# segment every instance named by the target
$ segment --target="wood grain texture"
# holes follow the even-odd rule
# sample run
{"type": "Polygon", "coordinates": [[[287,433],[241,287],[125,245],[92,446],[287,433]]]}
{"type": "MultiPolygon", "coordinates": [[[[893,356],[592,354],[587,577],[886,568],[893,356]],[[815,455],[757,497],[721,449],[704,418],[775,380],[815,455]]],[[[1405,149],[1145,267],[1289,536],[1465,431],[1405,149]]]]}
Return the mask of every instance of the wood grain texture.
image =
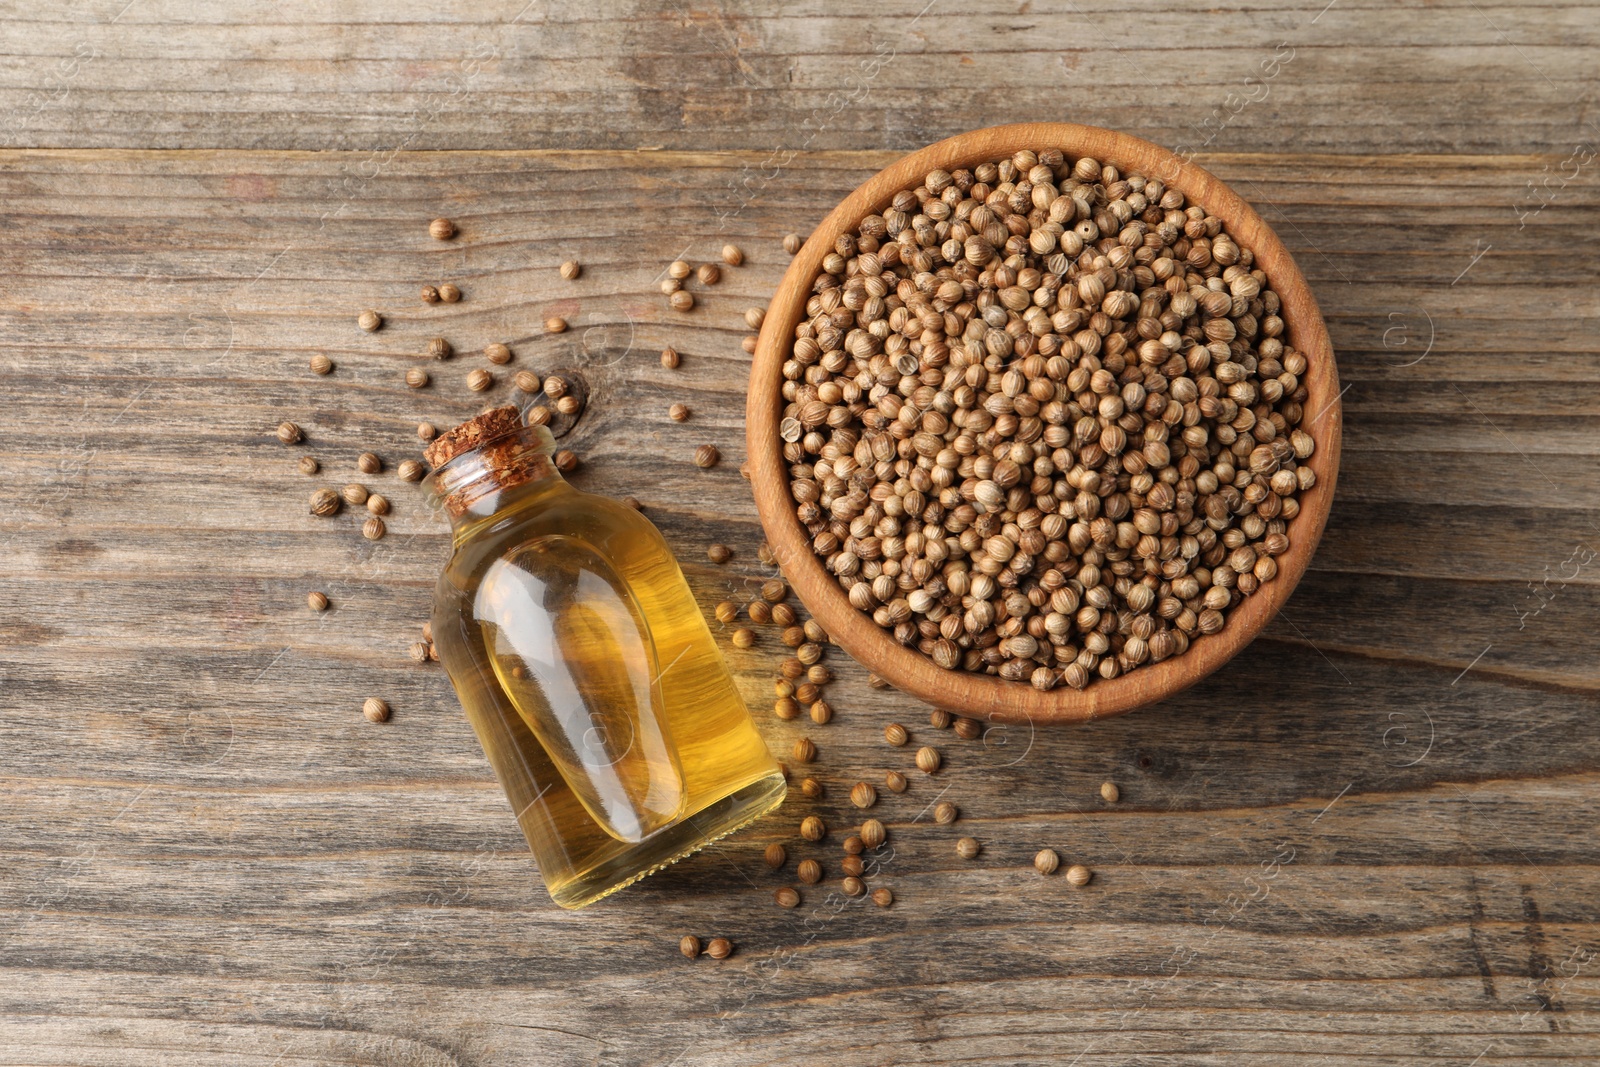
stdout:
{"type": "Polygon", "coordinates": [[[1594,654],[1600,408],[1590,268],[1600,192],[1581,181],[1523,225],[1508,203],[1552,157],[1229,155],[1198,160],[1258,206],[1302,267],[1323,308],[1348,389],[1340,491],[1318,556],[1285,609],[1236,660],[1192,690],[1132,715],[1071,730],[997,726],[975,743],[933,730],[917,702],[866,686],[864,671],[833,652],[832,724],[782,723],[765,713],[780,647],[774,629],[729,659],[776,750],[810,735],[826,791],[591,909],[567,914],[546,900],[515,824],[440,671],[407,660],[447,546],[446,527],[391,470],[419,450],[418,419],[447,424],[511,395],[509,371],[571,369],[589,385],[590,405],[565,440],[584,457],[573,481],[596,492],[638,495],[680,555],[706,610],[767,578],[743,461],[743,308],[768,299],[787,264],[777,237],[808,228],[896,152],[801,155],[744,201],[755,153],[401,153],[369,175],[359,153],[15,151],[0,155],[4,478],[0,511],[0,1064],[646,1064],[951,1063],[1467,1065],[1592,1063],[1600,1053],[1600,679],[1594,654]],[[913,783],[874,808],[891,835],[876,878],[897,896],[886,911],[838,894],[838,839],[861,818],[845,794],[895,767],[913,783]],[[653,282],[670,258],[708,259],[729,239],[748,256],[686,316],[668,311],[653,282]],[[350,511],[326,521],[306,513],[313,486],[363,480],[395,500],[388,538],[367,543],[350,511]],[[776,908],[761,849],[779,840],[829,873],[794,912],[776,908]],[[517,353],[487,396],[463,384],[492,340],[517,353]],[[1081,890],[1029,866],[1044,845],[1096,872],[1081,890]],[[678,955],[679,935],[730,936],[739,950],[722,964],[678,955]],[[417,286],[450,280],[467,293],[458,305],[421,305],[417,286]],[[930,778],[910,767],[915,744],[940,746],[946,766],[930,778]],[[366,447],[385,456],[386,473],[359,480],[353,460],[366,447]],[[431,241],[425,222],[442,213],[462,227],[456,242],[431,241]],[[907,723],[916,743],[895,750],[880,741],[886,722],[907,723]],[[287,449],[272,431],[286,417],[305,427],[307,443],[287,449]],[[810,812],[834,829],[818,846],[795,834],[810,812]],[[395,708],[385,727],[359,717],[368,694],[395,708]],[[436,334],[461,353],[444,364],[420,356],[436,334]],[[709,472],[689,460],[703,441],[726,457],[709,472]],[[388,316],[375,335],[354,327],[363,306],[388,316]],[[937,798],[960,805],[954,826],[931,822],[937,798]],[[430,390],[404,388],[413,364],[435,373],[430,390]],[[704,562],[712,540],[734,547],[727,566],[704,562]],[[953,841],[970,833],[985,851],[963,862],[953,841]],[[312,587],[333,598],[325,616],[303,606],[312,587]],[[316,351],[338,364],[327,379],[306,369],[316,351]],[[552,337],[538,325],[555,312],[574,328],[552,337]],[[677,372],[658,365],[665,344],[684,353],[677,372]],[[555,270],[569,256],[586,267],[574,283],[555,270]],[[303,453],[325,464],[315,479],[295,470],[303,453]],[[1101,780],[1121,785],[1118,806],[1098,799],[1101,780]]]}

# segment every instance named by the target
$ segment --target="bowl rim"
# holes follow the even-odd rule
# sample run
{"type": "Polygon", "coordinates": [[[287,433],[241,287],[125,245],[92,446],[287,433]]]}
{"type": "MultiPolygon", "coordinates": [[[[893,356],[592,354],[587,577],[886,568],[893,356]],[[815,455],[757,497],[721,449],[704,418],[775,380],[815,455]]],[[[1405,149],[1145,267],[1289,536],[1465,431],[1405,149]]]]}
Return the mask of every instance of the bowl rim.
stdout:
{"type": "Polygon", "coordinates": [[[1018,123],[969,131],[912,152],[879,171],[848,195],[820,222],[791,262],[768,306],[751,368],[747,398],[746,434],[751,484],[768,543],[786,579],[835,644],[900,691],[939,707],[1000,722],[1060,723],[1080,722],[1123,713],[1178,693],[1214,672],[1258,635],[1292,593],[1304,573],[1325,528],[1336,484],[1342,433],[1342,407],[1337,368],[1326,326],[1307,282],[1280,239],[1246,201],[1208,171],[1149,141],[1112,130],[1070,123],[1018,123]],[[897,192],[917,186],[931,170],[963,168],[1042,148],[1058,148],[1073,160],[1083,156],[1161,181],[1224,222],[1237,243],[1251,250],[1281,301],[1286,340],[1307,357],[1303,427],[1317,443],[1309,464],[1317,483],[1299,495],[1300,511],[1290,523],[1291,548],[1278,558],[1278,574],[1232,610],[1218,634],[1193,638],[1186,652],[1108,680],[1097,677],[1082,691],[1059,685],[1047,692],[993,675],[945,670],[913,647],[904,646],[857,609],[811,547],[810,538],[795,515],[778,427],[783,412],[782,368],[823,260],[840,234],[854,229],[866,215],[883,211],[897,192]]]}

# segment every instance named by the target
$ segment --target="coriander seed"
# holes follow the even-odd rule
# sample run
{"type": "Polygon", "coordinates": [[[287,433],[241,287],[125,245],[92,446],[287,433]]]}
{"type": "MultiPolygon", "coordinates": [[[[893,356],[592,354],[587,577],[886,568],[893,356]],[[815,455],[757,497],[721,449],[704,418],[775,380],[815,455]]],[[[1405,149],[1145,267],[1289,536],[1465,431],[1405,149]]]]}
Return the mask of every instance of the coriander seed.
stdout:
{"type": "Polygon", "coordinates": [[[981,850],[981,844],[973,837],[962,837],[956,843],[956,852],[960,858],[969,860],[975,858],[981,850]]]}
{"type": "Polygon", "coordinates": [[[446,360],[452,357],[454,353],[453,346],[445,339],[441,337],[435,337],[429,340],[427,352],[429,357],[438,360],[446,360]]]}
{"type": "Polygon", "coordinates": [[[644,506],[639,499],[630,495],[623,498],[623,502],[635,511],[642,511],[644,506]]]}
{"type": "Polygon", "coordinates": [[[675,369],[680,366],[681,358],[679,354],[675,349],[669,347],[662,350],[660,357],[660,362],[663,367],[669,369],[675,369]]]}
{"type": "Polygon", "coordinates": [[[369,497],[369,492],[365,486],[358,483],[350,483],[343,487],[340,494],[345,503],[355,507],[364,505],[369,497]]]}
{"type": "Polygon", "coordinates": [[[381,518],[374,516],[367,519],[362,526],[362,534],[368,540],[375,541],[384,537],[386,533],[386,526],[381,518]]]}
{"type": "Polygon", "coordinates": [[[544,328],[547,333],[554,334],[558,334],[566,331],[568,327],[566,320],[558,316],[551,316],[546,319],[544,323],[544,328]]]}
{"type": "Polygon", "coordinates": [[[768,579],[762,584],[760,594],[763,600],[774,606],[787,599],[789,591],[787,584],[780,579],[768,579]]]}
{"type": "Polygon", "coordinates": [[[705,285],[710,286],[717,284],[720,280],[721,274],[720,269],[713,263],[703,263],[697,269],[696,274],[700,282],[705,285]]]}
{"type": "Polygon", "coordinates": [[[310,609],[317,612],[322,612],[328,610],[330,603],[329,598],[323,593],[319,591],[313,591],[307,595],[307,602],[310,609]]]}
{"type": "Polygon", "coordinates": [[[398,477],[403,481],[412,483],[419,482],[424,476],[424,466],[418,461],[409,459],[399,462],[396,470],[398,477]]]}
{"type": "Polygon", "coordinates": [[[524,393],[532,395],[541,392],[542,382],[538,375],[533,372],[524,370],[516,373],[513,380],[516,388],[524,393]]]}
{"type": "Polygon", "coordinates": [[[668,414],[671,420],[677,422],[685,422],[690,416],[690,410],[687,405],[680,403],[674,403],[669,408],[668,414]]]}
{"type": "Polygon", "coordinates": [[[874,904],[881,908],[886,908],[892,905],[894,901],[894,897],[892,891],[886,887],[880,887],[873,890],[871,894],[871,898],[874,904]]]}
{"type": "Polygon", "coordinates": [[[777,718],[786,721],[793,721],[799,717],[801,710],[799,703],[791,697],[785,696],[776,699],[774,703],[774,713],[777,718]]]}
{"type": "Polygon", "coordinates": [[[579,464],[579,458],[573,450],[560,450],[553,455],[553,461],[558,470],[565,473],[575,470],[579,464]]]}
{"type": "Polygon", "coordinates": [[[799,862],[796,869],[796,875],[799,881],[807,885],[815,884],[821,881],[823,873],[820,863],[814,859],[809,858],[799,862]]]}
{"type": "Polygon", "coordinates": [[[954,718],[950,712],[940,709],[934,709],[930,714],[930,725],[937,729],[944,729],[948,728],[952,725],[954,718]]]}
{"type": "Polygon", "coordinates": [[[715,606],[714,613],[719,622],[726,623],[732,623],[737,617],[738,607],[730,601],[722,601],[715,606]]]}
{"type": "Polygon", "coordinates": [[[682,281],[670,277],[662,280],[659,284],[660,291],[668,297],[682,289],[683,285],[682,281]]]}
{"type": "Polygon", "coordinates": [[[718,564],[722,564],[727,562],[731,558],[732,552],[726,545],[718,544],[713,544],[707,547],[707,556],[710,562],[718,564]]]}
{"type": "Polygon", "coordinates": [[[795,760],[800,763],[810,763],[815,761],[817,754],[816,745],[808,738],[801,737],[795,741],[793,747],[793,755],[795,760]]]}
{"type": "Polygon", "coordinates": [[[847,876],[841,880],[841,889],[847,894],[853,897],[858,897],[864,894],[866,890],[864,882],[859,877],[851,876],[847,876]]]}
{"type": "Polygon", "coordinates": [[[387,721],[391,713],[389,705],[380,698],[370,697],[365,700],[363,706],[363,715],[369,722],[380,723],[387,721]]]}
{"type": "Polygon", "coordinates": [[[668,265],[667,273],[670,278],[677,280],[682,280],[688,278],[692,271],[691,265],[685,261],[680,259],[672,262],[668,265]]]}
{"type": "Polygon", "coordinates": [[[692,960],[699,956],[702,948],[700,939],[693,935],[686,935],[679,941],[679,949],[682,955],[692,960]]]}
{"type": "Polygon", "coordinates": [[[362,330],[368,332],[377,331],[383,324],[382,316],[376,310],[368,309],[360,313],[357,320],[358,327],[362,330]]]}
{"type": "Polygon", "coordinates": [[[440,217],[432,220],[429,226],[430,236],[437,240],[446,241],[454,237],[456,233],[456,229],[453,223],[448,219],[440,217]]]}
{"type": "Polygon", "coordinates": [[[759,335],[751,334],[744,337],[741,341],[741,348],[746,354],[754,355],[759,347],[759,335]]]}
{"type": "Polygon", "coordinates": [[[422,287],[419,294],[422,301],[427,304],[437,304],[440,300],[440,294],[439,289],[431,285],[427,285],[422,287]]]}
{"type": "Polygon", "coordinates": [[[811,703],[808,711],[813,722],[820,725],[826,724],[831,721],[833,713],[831,706],[825,702],[818,700],[811,703]]]}
{"type": "Polygon", "coordinates": [[[787,857],[786,850],[782,844],[776,842],[768,845],[764,851],[764,861],[772,869],[780,869],[785,864],[787,857]]]}
{"type": "Polygon", "coordinates": [[[1108,803],[1117,803],[1120,798],[1120,791],[1117,785],[1111,781],[1102,782],[1099,792],[1103,800],[1108,803]]]}
{"type": "Polygon", "coordinates": [[[1036,870],[1042,875],[1048,875],[1054,872],[1059,865],[1059,856],[1054,850],[1046,848],[1038,852],[1034,857],[1033,864],[1036,870]]]}
{"type": "Polygon", "coordinates": [[[791,643],[791,647],[796,647],[805,640],[806,636],[804,628],[798,626],[798,621],[796,613],[792,607],[786,603],[779,602],[772,605],[771,610],[771,619],[774,624],[785,628],[786,631],[792,628],[798,631],[798,638],[791,643]]]}
{"type": "Polygon", "coordinates": [[[897,794],[904,793],[908,787],[908,781],[903,773],[891,770],[885,774],[885,784],[890,791],[897,794]]]}
{"type": "Polygon", "coordinates": [[[675,311],[684,312],[692,310],[696,302],[692,293],[681,289],[672,293],[669,298],[669,304],[675,311]]]}
{"type": "Polygon", "coordinates": [[[964,740],[975,740],[981,738],[984,732],[984,728],[981,722],[972,718],[963,716],[955,719],[954,724],[954,731],[958,737],[964,740]]]}
{"type": "Polygon", "coordinates": [[[800,826],[800,834],[806,841],[815,842],[822,840],[826,835],[826,827],[821,818],[813,815],[803,819],[800,826]]]}
{"type": "Polygon", "coordinates": [[[424,663],[429,661],[429,645],[425,642],[414,642],[408,648],[408,654],[411,659],[418,663],[424,663]]]}
{"type": "Polygon", "coordinates": [[[426,442],[430,442],[437,437],[437,428],[431,423],[424,422],[418,425],[416,432],[419,439],[426,442]]]}
{"type": "Polygon", "coordinates": [[[728,939],[719,937],[711,940],[706,946],[705,954],[714,959],[719,960],[727,958],[734,951],[734,946],[728,939]]]}
{"type": "Polygon", "coordinates": [[[847,854],[840,863],[840,868],[843,874],[850,876],[861,877],[865,869],[864,864],[859,855],[851,855],[847,854]]]}
{"type": "Polygon", "coordinates": [[[862,823],[859,836],[865,848],[874,850],[882,846],[887,839],[887,831],[882,822],[876,819],[867,819],[862,823]]]}
{"type": "Polygon", "coordinates": [[[546,395],[552,399],[560,399],[567,395],[569,387],[565,379],[557,375],[551,375],[545,379],[544,388],[546,395]]]}
{"type": "Polygon", "coordinates": [[[772,620],[772,606],[763,600],[754,600],[747,605],[746,611],[751,621],[760,624],[766,624],[772,620]]]}
{"type": "Polygon", "coordinates": [[[738,266],[742,264],[744,257],[742,252],[737,246],[730,243],[724,245],[721,252],[721,256],[724,262],[731,266],[738,266]]]}
{"type": "Polygon", "coordinates": [[[898,723],[891,723],[884,728],[884,736],[887,743],[896,747],[904,746],[909,741],[909,734],[905,727],[898,723]]]}
{"type": "Polygon", "coordinates": [[[326,376],[334,370],[334,362],[324,354],[318,353],[311,357],[309,365],[314,374],[326,376]]]}
{"type": "Polygon", "coordinates": [[[313,457],[309,456],[303,456],[299,461],[299,469],[301,473],[308,475],[314,475],[320,471],[320,462],[313,457]]]}
{"type": "Polygon", "coordinates": [[[1071,865],[1065,873],[1065,878],[1072,885],[1081,887],[1088,884],[1092,878],[1092,872],[1084,865],[1071,865]]]}
{"type": "Polygon", "coordinates": [[[534,405],[527,410],[524,417],[526,424],[530,426],[546,425],[551,421],[552,415],[550,408],[544,405],[534,405]]]}
{"type": "Polygon", "coordinates": [[[783,887],[775,891],[774,896],[775,902],[780,906],[786,908],[795,908],[801,903],[801,897],[798,891],[791,887],[783,887]]]}
{"type": "Polygon", "coordinates": [[[277,428],[276,434],[280,442],[286,445],[292,445],[304,441],[304,433],[296,424],[290,421],[283,421],[277,428]]]}
{"type": "Polygon", "coordinates": [[[812,800],[821,799],[825,794],[825,787],[814,778],[808,777],[801,781],[800,786],[802,792],[807,798],[812,800]]]}
{"type": "Polygon", "coordinates": [[[491,343],[484,348],[484,356],[491,363],[497,365],[504,365],[512,361],[512,353],[509,347],[502,343],[491,343]]]}
{"type": "Polygon", "coordinates": [[[373,452],[361,452],[357,458],[357,469],[364,474],[376,474],[382,470],[382,460],[373,452]]]}
{"type": "Polygon", "coordinates": [[[841,847],[846,855],[854,856],[858,856],[864,851],[865,847],[864,843],[859,835],[850,835],[844,841],[841,847]]]}
{"type": "Polygon", "coordinates": [[[372,514],[380,516],[388,514],[392,508],[386,497],[379,494],[371,494],[366,501],[367,510],[372,514]]]}
{"type": "Polygon", "coordinates": [[[738,628],[733,631],[731,635],[731,640],[735,647],[742,649],[747,649],[752,647],[755,642],[755,634],[747,628],[738,628]]]}
{"type": "Polygon", "coordinates": [[[714,467],[720,459],[720,454],[715,446],[708,444],[699,445],[694,454],[694,462],[696,466],[705,469],[714,467]]]}
{"type": "Polygon", "coordinates": [[[579,277],[581,270],[580,264],[573,260],[569,260],[562,263],[559,269],[560,276],[566,280],[574,280],[579,277]]]}
{"type": "Polygon", "coordinates": [[[447,283],[438,287],[439,298],[443,302],[452,304],[460,301],[462,297],[461,291],[457,286],[447,283]]]}
{"type": "Polygon", "coordinates": [[[558,412],[567,415],[573,415],[577,414],[582,405],[579,397],[570,394],[559,399],[556,403],[556,408],[558,412]]]}
{"type": "Polygon", "coordinates": [[[791,256],[797,254],[803,244],[802,240],[798,234],[792,233],[788,233],[782,239],[782,246],[784,251],[791,256]]]}
{"type": "Polygon", "coordinates": [[[937,825],[948,825],[954,823],[959,816],[959,810],[955,804],[947,801],[942,801],[935,805],[934,816],[937,825]]]}
{"type": "Polygon", "coordinates": [[[850,800],[857,808],[866,809],[872,807],[877,801],[877,792],[873,786],[865,782],[857,782],[850,792],[850,800]]]}
{"type": "Polygon", "coordinates": [[[489,371],[479,367],[469,373],[466,380],[466,384],[471,391],[478,392],[486,391],[494,385],[494,375],[489,371]]]}
{"type": "Polygon", "coordinates": [[[343,501],[339,494],[330,488],[323,488],[312,493],[310,499],[310,513],[316,516],[325,517],[334,515],[342,508],[343,501]]]}
{"type": "Polygon", "coordinates": [[[744,312],[744,320],[751,330],[759,330],[764,320],[765,313],[765,309],[758,307],[751,307],[744,312]]]}
{"type": "Polygon", "coordinates": [[[928,774],[936,772],[942,764],[942,757],[938,750],[930,746],[924,746],[917,751],[915,758],[915,762],[918,769],[928,774]]]}
{"type": "Polygon", "coordinates": [[[430,375],[420,368],[410,368],[405,375],[405,382],[411,389],[423,389],[430,383],[430,375]]]}

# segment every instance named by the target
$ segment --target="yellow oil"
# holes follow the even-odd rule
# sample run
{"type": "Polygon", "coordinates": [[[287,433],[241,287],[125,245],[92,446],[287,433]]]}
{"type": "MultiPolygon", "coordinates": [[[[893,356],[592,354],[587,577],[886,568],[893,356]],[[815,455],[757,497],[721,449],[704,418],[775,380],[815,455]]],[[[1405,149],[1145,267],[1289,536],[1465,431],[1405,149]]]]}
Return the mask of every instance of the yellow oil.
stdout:
{"type": "Polygon", "coordinates": [[[432,623],[436,645],[468,717],[508,796],[553,900],[566,907],[581,907],[711,842],[778,806],[786,792],[782,769],[766,748],[677,564],[657,529],[634,508],[571,488],[545,461],[536,478],[499,490],[455,521],[454,553],[437,586],[432,623]]]}

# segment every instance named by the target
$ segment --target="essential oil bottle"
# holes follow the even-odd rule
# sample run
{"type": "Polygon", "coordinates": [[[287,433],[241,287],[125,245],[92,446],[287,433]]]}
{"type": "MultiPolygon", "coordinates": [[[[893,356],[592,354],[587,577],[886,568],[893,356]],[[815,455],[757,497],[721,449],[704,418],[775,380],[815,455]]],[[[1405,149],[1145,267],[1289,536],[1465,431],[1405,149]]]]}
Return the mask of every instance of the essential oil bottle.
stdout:
{"type": "Polygon", "coordinates": [[[453,551],[436,587],[431,625],[438,654],[520,823],[552,898],[563,907],[580,908],[687,855],[777,807],[786,793],[784,774],[759,734],[687,584],[660,532],[634,508],[569,486],[550,459],[554,441],[543,426],[523,426],[516,407],[494,409],[440,436],[428,449],[431,491],[453,523],[453,551]]]}

